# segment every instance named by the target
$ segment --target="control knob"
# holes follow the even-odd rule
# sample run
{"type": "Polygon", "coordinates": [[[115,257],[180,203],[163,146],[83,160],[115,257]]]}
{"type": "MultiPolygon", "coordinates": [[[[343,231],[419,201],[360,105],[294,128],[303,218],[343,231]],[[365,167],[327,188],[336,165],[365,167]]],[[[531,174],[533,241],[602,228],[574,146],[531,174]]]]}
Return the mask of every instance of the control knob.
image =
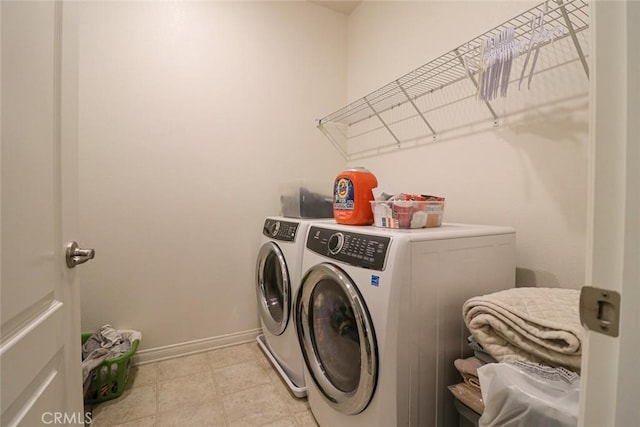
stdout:
{"type": "Polygon", "coordinates": [[[330,254],[335,255],[339,253],[343,246],[344,242],[344,237],[342,233],[339,232],[334,234],[329,238],[328,243],[328,249],[330,253],[330,254]]]}
{"type": "Polygon", "coordinates": [[[273,237],[275,237],[277,234],[280,228],[280,221],[275,221],[268,226],[268,233],[273,237]]]}

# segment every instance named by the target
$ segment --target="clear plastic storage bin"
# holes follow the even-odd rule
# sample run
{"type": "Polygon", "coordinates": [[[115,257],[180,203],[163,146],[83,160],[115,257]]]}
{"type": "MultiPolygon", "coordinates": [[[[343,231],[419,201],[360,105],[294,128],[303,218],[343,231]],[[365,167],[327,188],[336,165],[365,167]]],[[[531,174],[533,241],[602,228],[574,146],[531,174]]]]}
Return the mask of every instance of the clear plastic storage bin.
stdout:
{"type": "Polygon", "coordinates": [[[394,201],[370,201],[374,217],[374,225],[378,227],[400,229],[413,229],[429,227],[437,227],[441,226],[444,209],[444,201],[429,201],[398,200],[394,201]]]}
{"type": "Polygon", "coordinates": [[[333,197],[331,193],[331,184],[327,184],[323,182],[305,181],[294,181],[292,182],[283,183],[279,185],[282,215],[286,217],[297,218],[333,218],[333,197]]]}

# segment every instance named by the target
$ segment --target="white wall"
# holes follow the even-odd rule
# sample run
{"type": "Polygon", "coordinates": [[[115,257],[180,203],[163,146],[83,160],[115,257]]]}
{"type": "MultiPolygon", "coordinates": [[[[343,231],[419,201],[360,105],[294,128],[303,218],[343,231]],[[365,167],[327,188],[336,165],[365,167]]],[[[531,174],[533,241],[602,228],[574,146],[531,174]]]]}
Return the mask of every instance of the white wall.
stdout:
{"type": "MultiPolygon", "coordinates": [[[[254,265],[263,217],[279,212],[278,183],[301,178],[331,181],[346,164],[314,125],[314,120],[385,84],[533,5],[529,2],[363,2],[349,18],[306,2],[82,2],[80,9],[80,91],[81,243],[97,250],[97,259],[83,266],[82,323],[87,331],[109,321],[117,327],[143,330],[143,350],[250,331],[258,327],[253,284],[254,265]]],[[[513,225],[518,231],[518,280],[521,285],[579,287],[584,279],[588,113],[587,82],[576,63],[557,75],[534,77],[534,88],[495,105],[501,116],[500,128],[464,128],[418,148],[356,162],[372,169],[382,184],[393,190],[437,194],[447,196],[446,221],[513,225]],[[544,94],[557,93],[562,102],[548,102],[544,94]]],[[[457,117],[445,117],[451,127],[459,122],[457,117]]]]}
{"type": "MultiPolygon", "coordinates": [[[[445,221],[512,225],[517,229],[518,285],[531,285],[576,288],[584,284],[585,261],[588,134],[588,81],[578,61],[569,64],[535,75],[530,90],[519,91],[517,85],[510,87],[509,98],[493,103],[501,118],[499,127],[494,129],[488,115],[487,126],[468,127],[440,135],[438,141],[407,150],[356,161],[352,164],[366,166],[378,177],[378,181],[392,191],[442,195],[446,197],[445,221]]],[[[536,4],[531,2],[459,1],[437,2],[386,2],[364,1],[349,18],[348,67],[348,97],[351,101],[363,96],[494,27],[536,4]]],[[[563,62],[566,49],[572,50],[569,37],[540,52],[537,69],[563,62]]],[[[453,128],[464,122],[465,109],[458,111],[453,106],[453,112],[439,118],[436,130],[453,128]]],[[[522,69],[514,66],[516,77],[522,69]]]]}
{"type": "Polygon", "coordinates": [[[346,16],[305,2],[82,2],[80,9],[80,189],[82,245],[96,248],[96,259],[82,268],[82,326],[88,332],[107,322],[119,328],[134,328],[143,331],[142,350],[248,331],[258,327],[254,286],[254,265],[264,216],[280,213],[278,183],[301,178],[326,180],[329,185],[345,163],[315,127],[315,119],[346,101],[346,16]]]}

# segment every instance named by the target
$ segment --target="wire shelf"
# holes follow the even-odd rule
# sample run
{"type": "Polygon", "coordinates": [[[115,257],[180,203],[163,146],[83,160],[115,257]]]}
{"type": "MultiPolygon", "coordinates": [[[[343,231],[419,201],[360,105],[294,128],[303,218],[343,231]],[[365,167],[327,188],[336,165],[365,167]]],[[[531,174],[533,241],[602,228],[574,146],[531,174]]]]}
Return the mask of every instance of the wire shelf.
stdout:
{"type": "MultiPolygon", "coordinates": [[[[351,160],[353,151],[348,145],[353,136],[362,136],[363,122],[373,119],[376,124],[375,130],[381,128],[391,136],[396,149],[408,140],[397,135],[389,119],[392,109],[398,121],[398,113],[410,120],[417,120],[422,126],[421,136],[431,136],[435,139],[437,132],[427,119],[429,111],[421,105],[420,98],[454,86],[465,85],[465,91],[455,90],[459,99],[473,97],[477,89],[477,71],[465,64],[479,64],[480,58],[481,46],[485,39],[492,38],[508,28],[512,28],[519,43],[529,45],[532,35],[532,21],[544,12],[545,26],[560,27],[562,30],[552,43],[570,37],[575,48],[574,59],[579,60],[587,77],[589,73],[587,59],[576,35],[589,28],[589,7],[588,0],[557,0],[544,2],[491,29],[401,77],[319,120],[317,124],[320,130],[330,139],[345,158],[351,160]]],[[[491,120],[497,125],[498,117],[490,102],[484,101],[484,110],[489,113],[491,120]]],[[[552,41],[536,44],[542,48],[552,41]]],[[[370,151],[371,147],[365,147],[365,151],[370,151]]],[[[374,125],[364,126],[370,128],[374,125]]]]}

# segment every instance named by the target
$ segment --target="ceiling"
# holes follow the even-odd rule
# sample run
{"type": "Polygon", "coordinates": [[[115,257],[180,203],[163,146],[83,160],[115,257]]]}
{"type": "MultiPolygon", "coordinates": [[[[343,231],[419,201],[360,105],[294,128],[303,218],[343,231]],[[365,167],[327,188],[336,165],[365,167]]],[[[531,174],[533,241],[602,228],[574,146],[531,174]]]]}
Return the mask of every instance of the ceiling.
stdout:
{"type": "Polygon", "coordinates": [[[333,10],[343,14],[348,15],[363,1],[361,0],[354,0],[356,1],[348,0],[317,0],[309,0],[310,2],[333,10]]]}

